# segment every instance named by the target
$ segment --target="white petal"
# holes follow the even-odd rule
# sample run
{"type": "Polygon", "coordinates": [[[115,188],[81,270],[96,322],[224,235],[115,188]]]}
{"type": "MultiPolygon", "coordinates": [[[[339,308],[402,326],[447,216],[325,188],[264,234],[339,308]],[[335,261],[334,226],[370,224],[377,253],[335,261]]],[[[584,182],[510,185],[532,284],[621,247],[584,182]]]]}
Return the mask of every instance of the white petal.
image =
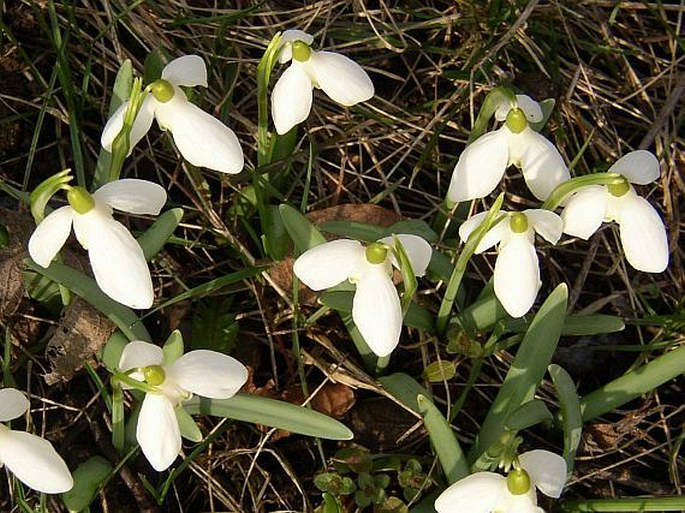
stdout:
{"type": "Polygon", "coordinates": [[[314,38],[312,36],[303,31],[290,29],[283,32],[280,41],[281,49],[278,60],[282,64],[287,62],[292,59],[292,42],[297,41],[302,41],[308,45],[312,45],[314,38]]]}
{"type": "Polygon", "coordinates": [[[199,55],[187,55],[175,59],[168,63],[163,69],[160,77],[173,85],[190,87],[197,86],[207,87],[207,69],[204,60],[199,55]]]}
{"type": "Polygon", "coordinates": [[[295,275],[308,287],[313,290],[318,291],[332,287],[344,281],[354,274],[359,267],[365,263],[365,250],[360,242],[346,239],[341,239],[325,243],[310,249],[296,259],[293,268],[295,275]]]}
{"type": "Polygon", "coordinates": [[[243,153],[239,142],[234,132],[220,121],[186,100],[181,90],[176,87],[176,94],[169,102],[159,103],[156,109],[156,117],[160,126],[171,131],[175,143],[179,151],[186,160],[194,166],[203,167],[226,173],[237,174],[243,169],[244,161],[243,153]]]}
{"type": "Polygon", "coordinates": [[[126,110],[130,102],[127,100],[120,105],[106,123],[101,136],[101,145],[105,150],[110,151],[114,140],[121,130],[123,126],[124,118],[126,110]]]}
{"type": "Polygon", "coordinates": [[[388,356],[398,344],[402,327],[402,311],[398,293],[390,277],[384,264],[369,264],[368,268],[359,279],[353,301],[352,317],[360,333],[370,348],[378,357],[388,356]]]}
{"type": "Polygon", "coordinates": [[[332,52],[322,51],[312,51],[311,56],[308,62],[315,75],[316,81],[316,86],[321,88],[331,99],[344,106],[351,106],[363,101],[369,100],[374,94],[374,85],[370,78],[361,66],[344,55],[332,52]]]}
{"type": "Polygon", "coordinates": [[[37,436],[24,432],[10,430],[1,425],[0,430],[0,459],[17,478],[32,489],[45,493],[63,493],[73,488],[73,479],[64,461],[49,442],[37,436]]]}
{"type": "Polygon", "coordinates": [[[607,196],[608,192],[605,186],[599,185],[592,185],[583,188],[578,191],[568,200],[564,209],[561,215],[564,225],[563,232],[586,240],[601,226],[607,211],[607,196]]]}
{"type": "Polygon", "coordinates": [[[167,378],[172,380],[185,390],[207,398],[225,399],[234,396],[247,380],[247,368],[237,360],[227,355],[215,351],[205,350],[196,350],[185,354],[173,363],[167,370],[167,378]]]}
{"type": "MultiPolygon", "coordinates": [[[[157,102],[151,94],[147,94],[144,99],[133,123],[129,137],[129,148],[128,155],[130,155],[135,146],[147,133],[151,126],[157,102]]],[[[121,131],[123,127],[124,117],[130,101],[126,101],[119,107],[108,121],[103,130],[101,137],[101,144],[107,151],[111,151],[114,140],[121,131]]]]}
{"type": "Polygon", "coordinates": [[[272,116],[277,133],[282,135],[307,118],[311,110],[312,98],[312,84],[304,66],[297,62],[293,62],[283,73],[275,85],[271,97],[272,116]]]}
{"type": "Polygon", "coordinates": [[[496,120],[501,122],[506,120],[507,116],[509,112],[514,106],[509,100],[505,99],[505,100],[501,101],[495,111],[494,115],[496,120]]]}
{"type": "MultiPolygon", "coordinates": [[[[425,273],[428,265],[432,256],[432,248],[426,240],[419,236],[411,234],[396,234],[396,235],[383,238],[378,241],[392,247],[394,246],[395,242],[394,238],[397,237],[400,241],[411,263],[413,271],[417,277],[422,277],[425,273]]],[[[393,255],[393,265],[400,268],[394,256],[393,255]]]]}
{"type": "MultiPolygon", "coordinates": [[[[476,248],[475,253],[478,254],[490,248],[505,238],[509,236],[510,231],[508,218],[504,218],[487,231],[476,248]]],[[[459,235],[462,241],[466,242],[473,231],[477,229],[487,216],[488,212],[482,212],[467,219],[459,228],[459,235]]],[[[503,211],[499,211],[496,217],[506,213],[503,211]]]]}
{"type": "Polygon", "coordinates": [[[535,231],[550,243],[556,244],[562,235],[563,222],[560,216],[555,213],[548,210],[540,209],[528,209],[523,212],[535,231]]]}
{"type": "Polygon", "coordinates": [[[516,95],[517,102],[517,106],[523,111],[526,116],[527,120],[532,123],[537,123],[541,122],[544,118],[542,110],[538,102],[537,102],[530,97],[526,95],[516,95]]]}
{"type": "Polygon", "coordinates": [[[470,475],[449,486],[436,500],[434,506],[438,513],[490,513],[502,499],[506,491],[506,477],[490,472],[480,472],[470,475]]]}
{"type": "Polygon", "coordinates": [[[137,367],[146,367],[152,365],[161,365],[163,360],[163,352],[162,348],[148,342],[142,341],[130,341],[124,348],[121,355],[119,363],[119,369],[124,372],[137,367]]]}
{"type": "Polygon", "coordinates": [[[638,150],[626,154],[613,164],[608,171],[621,174],[625,177],[632,183],[644,185],[652,182],[659,178],[660,174],[660,165],[654,154],[646,150],[638,150]]]}
{"type": "Polygon", "coordinates": [[[74,215],[73,209],[67,205],[56,210],[43,219],[34,231],[29,240],[28,246],[28,250],[31,257],[36,263],[43,267],[48,267],[56,255],[65,243],[71,230],[72,222],[74,215]]]}
{"type": "Polygon", "coordinates": [[[541,284],[539,276],[539,270],[538,259],[533,244],[524,236],[512,236],[510,240],[505,244],[500,245],[499,254],[496,261],[494,273],[494,284],[495,294],[509,315],[513,317],[521,317],[529,311],[533,304],[541,284]]]}
{"type": "Polygon", "coordinates": [[[86,215],[76,215],[74,219],[74,228],[79,240],[87,239],[89,257],[94,276],[99,287],[111,298],[131,308],[144,309],[152,305],[154,298],[153,288],[150,273],[141,247],[128,230],[120,223],[94,209],[86,215]],[[85,237],[79,236],[79,232],[86,233],[85,237]]]}
{"type": "Polygon", "coordinates": [[[629,201],[624,203],[619,220],[621,242],[628,261],[633,268],[645,272],[659,273],[664,271],[668,265],[669,259],[669,253],[667,237],[664,225],[659,215],[649,202],[638,195],[634,195],[629,201]]]}
{"type": "Polygon", "coordinates": [[[122,179],[106,183],[92,195],[97,201],[105,203],[118,210],[135,214],[146,214],[157,215],[166,202],[167,196],[165,189],[158,184],[146,180],[136,179],[122,179]]]}
{"type": "MultiPolygon", "coordinates": [[[[570,178],[569,172],[560,154],[554,145],[542,135],[528,127],[518,134],[510,133],[509,143],[510,155],[510,163],[514,164],[521,168],[526,183],[530,190],[536,198],[542,201],[547,199],[556,186],[570,178]]],[[[508,131],[505,124],[503,128],[508,131]]]]}
{"type": "Polygon", "coordinates": [[[501,502],[495,509],[494,511],[500,511],[508,513],[536,513],[538,509],[537,507],[536,509],[537,499],[534,487],[532,487],[527,493],[516,495],[509,493],[506,494],[506,499],[501,502]]]}
{"type": "Polygon", "coordinates": [[[567,467],[564,458],[557,454],[544,450],[533,450],[520,455],[519,460],[522,467],[529,475],[534,486],[547,496],[554,498],[560,497],[567,479],[567,467]]]}
{"type": "Polygon", "coordinates": [[[181,434],[172,403],[165,396],[147,393],[145,397],[139,414],[136,432],[136,438],[145,456],[155,470],[162,471],[168,468],[175,460],[181,450],[181,434]]]}
{"type": "Polygon", "coordinates": [[[479,138],[467,147],[461,155],[454,169],[447,195],[449,201],[456,203],[484,197],[491,193],[501,180],[508,164],[508,133],[502,129],[488,133],[479,138]]]}
{"type": "Polygon", "coordinates": [[[29,409],[30,403],[23,393],[13,388],[0,389],[0,422],[8,421],[19,417],[25,413],[29,409]]]}

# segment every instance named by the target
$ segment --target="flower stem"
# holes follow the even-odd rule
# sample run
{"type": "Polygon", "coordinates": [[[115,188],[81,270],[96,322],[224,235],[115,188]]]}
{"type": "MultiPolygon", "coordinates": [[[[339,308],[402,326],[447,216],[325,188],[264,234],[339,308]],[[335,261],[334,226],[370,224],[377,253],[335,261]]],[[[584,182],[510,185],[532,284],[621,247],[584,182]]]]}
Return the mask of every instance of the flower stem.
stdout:
{"type": "Polygon", "coordinates": [[[269,124],[268,97],[268,89],[271,73],[275,65],[280,48],[280,42],[281,36],[278,32],[270,42],[265,51],[257,67],[257,88],[258,110],[258,168],[270,163],[270,136],[268,128],[269,124]]]}
{"type": "Polygon", "coordinates": [[[566,197],[575,192],[581,188],[591,185],[612,185],[624,183],[625,179],[622,175],[615,173],[596,173],[594,174],[572,178],[558,185],[552,192],[550,196],[540,208],[554,211],[562,202],[566,197]]]}

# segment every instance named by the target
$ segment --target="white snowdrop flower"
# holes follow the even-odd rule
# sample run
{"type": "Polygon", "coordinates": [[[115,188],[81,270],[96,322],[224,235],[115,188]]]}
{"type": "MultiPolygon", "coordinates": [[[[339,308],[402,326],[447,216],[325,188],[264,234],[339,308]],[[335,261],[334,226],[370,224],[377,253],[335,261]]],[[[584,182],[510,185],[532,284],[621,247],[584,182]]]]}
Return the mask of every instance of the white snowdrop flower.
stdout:
{"type": "MultiPolygon", "coordinates": [[[[189,101],[181,87],[207,86],[207,70],[203,59],[196,55],[186,55],[173,60],[164,67],[160,79],[151,84],[133,124],[130,134],[130,151],[143,138],[150,128],[154,117],[161,129],[170,131],[176,146],[184,158],[194,166],[203,167],[226,173],[238,173],[243,169],[244,159],[240,144],[234,132],[224,124],[189,101]]],[[[113,142],[122,129],[129,101],[122,104],[107,122],[101,137],[101,144],[106,150],[111,151],[113,142]]]]}
{"type": "Polygon", "coordinates": [[[125,346],[120,358],[119,367],[122,372],[131,371],[130,377],[139,381],[144,381],[153,389],[146,394],[139,413],[136,430],[136,437],[143,453],[155,470],[162,471],[168,468],[177,457],[181,449],[181,433],[175,410],[195,394],[212,399],[226,399],[235,395],[247,380],[247,369],[237,360],[227,355],[209,350],[198,350],[190,351],[173,362],[165,362],[163,350],[159,347],[145,341],[132,341],[125,346]]]}
{"type": "Polygon", "coordinates": [[[556,186],[570,178],[569,171],[556,147],[547,139],[530,127],[529,122],[540,122],[543,118],[542,110],[537,102],[524,95],[517,95],[517,105],[501,104],[495,114],[496,119],[506,122],[498,130],[487,133],[466,147],[454,169],[447,195],[449,201],[456,203],[484,197],[491,193],[501,180],[506,169],[512,164],[521,169],[527,186],[535,197],[542,201],[546,200],[556,186]]]}
{"type": "Polygon", "coordinates": [[[333,52],[312,50],[310,46],[314,37],[299,30],[286,30],[281,37],[282,46],[279,56],[279,62],[284,63],[292,61],[291,65],[285,70],[275,85],[271,97],[271,107],[273,120],[278,134],[284,134],[307,118],[311,109],[313,88],[320,88],[334,101],[344,106],[351,106],[371,98],[374,94],[374,86],[368,74],[355,62],[343,55],[333,52]]]}
{"type": "Polygon", "coordinates": [[[136,179],[123,179],[109,182],[90,195],[83,187],[70,187],[68,194],[69,205],[56,209],[39,224],[29,240],[28,248],[31,258],[41,267],[48,267],[66,241],[73,227],[76,238],[88,253],[95,280],[104,293],[113,299],[132,308],[148,308],[152,305],[154,297],[152,281],[142,248],[128,230],[112,217],[112,208],[135,214],[145,214],[158,215],[167,198],[164,188],[152,182],[136,179]]]}
{"type": "Polygon", "coordinates": [[[659,162],[653,154],[645,150],[639,150],[628,153],[617,161],[608,171],[622,175],[626,181],[616,185],[590,185],[579,190],[567,202],[562,214],[564,225],[563,232],[586,240],[605,222],[615,221],[619,226],[620,238],[627,260],[632,267],[640,271],[657,273],[665,271],[669,261],[669,251],[667,237],[664,225],[659,215],[646,199],[636,193],[631,183],[643,185],[656,181],[660,174],[659,162]]]}
{"type": "MultiPolygon", "coordinates": [[[[366,247],[356,240],[340,239],[322,244],[306,251],[294,262],[294,272],[299,279],[312,290],[318,291],[334,287],[347,279],[356,286],[353,302],[352,317],[356,326],[371,350],[378,356],[382,357],[390,354],[399,342],[403,319],[399,294],[392,280],[392,266],[398,266],[394,251],[394,237],[386,237],[366,247]]],[[[408,234],[401,234],[394,236],[399,239],[409,259],[416,276],[423,276],[429,263],[432,253],[429,243],[419,236],[408,234]]]]}
{"type": "Polygon", "coordinates": [[[448,487],[436,500],[434,505],[437,513],[544,513],[543,509],[537,506],[536,489],[545,495],[554,498],[560,496],[566,481],[567,468],[564,459],[560,456],[545,450],[533,450],[519,456],[520,468],[513,469],[506,477],[495,472],[480,472],[467,476],[448,487]]]}
{"type": "MultiPolygon", "coordinates": [[[[0,466],[4,465],[22,482],[31,488],[40,492],[53,494],[66,492],[73,487],[73,479],[64,461],[55,450],[50,442],[38,436],[21,431],[12,430],[0,423],[0,466]]],[[[13,388],[5,388],[0,390],[0,422],[6,422],[21,416],[29,409],[29,402],[23,393],[13,388]]]]}
{"type": "MultiPolygon", "coordinates": [[[[509,315],[513,317],[521,317],[529,311],[534,302],[541,284],[538,258],[535,250],[534,241],[536,232],[552,244],[556,244],[562,233],[562,219],[556,214],[548,210],[531,209],[521,212],[508,213],[507,217],[491,228],[483,237],[475,252],[480,253],[499,243],[498,252],[494,273],[494,290],[496,296],[509,315]]],[[[488,212],[484,212],[471,217],[460,226],[459,234],[462,241],[466,241],[471,233],[481,224],[488,212]]]]}

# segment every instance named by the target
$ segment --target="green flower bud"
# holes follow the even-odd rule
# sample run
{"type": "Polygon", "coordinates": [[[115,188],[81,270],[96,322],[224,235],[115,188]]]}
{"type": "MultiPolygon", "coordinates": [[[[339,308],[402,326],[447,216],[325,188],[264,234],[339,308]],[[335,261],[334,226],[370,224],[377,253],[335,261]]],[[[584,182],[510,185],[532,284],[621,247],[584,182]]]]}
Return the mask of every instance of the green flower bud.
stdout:
{"type": "Polygon", "coordinates": [[[165,103],[171,100],[174,96],[175,92],[172,84],[164,79],[159,79],[151,84],[150,89],[151,92],[157,101],[165,103]]]}
{"type": "Polygon", "coordinates": [[[510,110],[508,114],[505,122],[510,131],[516,134],[521,132],[528,126],[528,122],[524,113],[520,108],[515,108],[510,110]]]}
{"type": "Polygon", "coordinates": [[[381,243],[373,243],[367,247],[365,254],[367,261],[373,264],[380,264],[385,262],[387,257],[388,249],[386,245],[381,243]]]}
{"type": "Polygon", "coordinates": [[[526,215],[522,213],[512,213],[510,217],[510,228],[512,232],[517,233],[525,233],[528,229],[528,221],[526,215]]]}
{"type": "Polygon", "coordinates": [[[300,62],[305,62],[309,60],[311,54],[311,50],[309,46],[304,42],[299,40],[292,43],[292,54],[294,59],[300,62]]]}
{"type": "Polygon", "coordinates": [[[509,492],[514,495],[520,495],[528,493],[531,487],[531,482],[528,473],[522,468],[512,470],[507,476],[506,482],[509,492]]]}
{"type": "Polygon", "coordinates": [[[95,206],[95,202],[91,194],[83,187],[79,186],[69,187],[67,198],[70,205],[78,214],[85,214],[91,211],[95,206]]]}
{"type": "Polygon", "coordinates": [[[145,380],[149,385],[154,386],[160,385],[164,382],[165,378],[165,373],[162,367],[158,365],[151,365],[144,368],[143,372],[145,380]]]}
{"type": "Polygon", "coordinates": [[[620,197],[626,194],[630,189],[630,185],[627,180],[624,179],[621,183],[607,185],[609,193],[616,197],[620,197]]]}

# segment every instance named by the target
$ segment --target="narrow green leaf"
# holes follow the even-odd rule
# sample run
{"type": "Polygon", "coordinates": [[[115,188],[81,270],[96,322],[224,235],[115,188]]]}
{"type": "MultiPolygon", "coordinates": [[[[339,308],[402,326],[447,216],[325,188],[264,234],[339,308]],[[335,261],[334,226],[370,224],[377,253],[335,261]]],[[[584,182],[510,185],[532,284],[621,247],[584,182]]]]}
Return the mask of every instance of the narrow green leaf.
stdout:
{"type": "Polygon", "coordinates": [[[453,431],[443,415],[433,403],[430,399],[422,395],[418,395],[417,400],[419,411],[423,418],[425,426],[428,432],[431,443],[449,483],[452,484],[469,474],[469,468],[465,457],[453,431]]]}
{"type": "Polygon", "coordinates": [[[280,42],[281,38],[281,33],[277,32],[269,43],[257,67],[257,88],[258,110],[258,166],[263,166],[269,164],[269,157],[271,153],[269,127],[269,114],[268,89],[271,73],[277,61],[281,46],[280,42]]]}
{"type": "Polygon", "coordinates": [[[553,417],[546,405],[540,399],[533,399],[523,404],[510,415],[505,422],[505,426],[509,431],[516,432],[538,424],[544,421],[552,421],[553,417]]]}
{"type": "Polygon", "coordinates": [[[424,369],[423,374],[428,381],[432,383],[440,383],[453,378],[456,374],[456,367],[454,362],[445,360],[433,362],[424,369]]]}
{"type": "Polygon", "coordinates": [[[394,250],[395,256],[399,264],[404,288],[404,292],[401,298],[401,303],[403,315],[405,317],[412,303],[412,298],[418,287],[417,279],[410,260],[399,238],[395,236],[394,239],[394,250]]]}
{"type": "Polygon", "coordinates": [[[413,234],[421,237],[430,242],[436,242],[438,239],[438,235],[425,221],[417,219],[408,219],[397,222],[385,229],[382,237],[398,234],[413,234]]]}
{"type": "Polygon", "coordinates": [[[404,373],[394,373],[387,376],[383,376],[377,379],[383,386],[388,391],[408,408],[420,415],[417,398],[420,394],[425,397],[431,397],[430,392],[410,376],[404,373]]]}
{"type": "Polygon", "coordinates": [[[353,438],[353,433],[343,424],[334,419],[316,411],[289,403],[259,396],[244,394],[238,394],[230,399],[210,399],[195,397],[183,405],[188,414],[202,414],[230,418],[246,422],[265,425],[304,435],[334,440],[349,440],[353,438]]]}
{"type": "Polygon", "coordinates": [[[176,417],[180,428],[181,436],[193,442],[197,443],[203,440],[203,435],[196,423],[189,413],[182,407],[175,408],[176,417]]]}
{"type": "Polygon", "coordinates": [[[535,316],[519,347],[513,362],[481,428],[479,435],[469,454],[470,461],[475,461],[481,453],[497,441],[504,428],[506,420],[520,405],[532,400],[535,392],[547,369],[560,337],[566,310],[568,291],[567,286],[562,283],[551,293],[535,316]]]}
{"type": "Polygon", "coordinates": [[[541,131],[547,123],[555,106],[555,98],[547,98],[547,99],[540,101],[539,104],[543,114],[543,119],[539,122],[530,122],[531,128],[537,132],[541,131]]]}
{"type": "Polygon", "coordinates": [[[280,261],[287,255],[289,247],[289,236],[277,206],[273,205],[265,205],[261,211],[262,219],[261,217],[263,233],[262,237],[264,246],[266,252],[272,259],[280,261]]]}
{"type": "Polygon", "coordinates": [[[295,246],[298,252],[302,253],[309,249],[326,242],[325,238],[318,230],[306,217],[297,210],[291,206],[286,204],[280,204],[279,210],[283,223],[295,246]]]}
{"type": "Polygon", "coordinates": [[[571,513],[580,512],[602,512],[615,513],[624,512],[628,513],[641,512],[664,512],[668,511],[681,512],[685,510],[685,496],[679,495],[679,496],[623,497],[607,499],[569,500],[561,502],[561,507],[562,511],[571,513]]]}
{"type": "Polygon", "coordinates": [[[28,258],[27,267],[38,273],[47,277],[65,287],[86,301],[108,318],[120,329],[129,340],[137,340],[150,341],[151,337],[140,320],[132,310],[108,297],[102,292],[93,279],[81,273],[58,262],[54,262],[47,268],[43,268],[28,258]]]}
{"type": "Polygon", "coordinates": [[[162,347],[163,353],[163,365],[167,366],[172,364],[184,354],[184,344],[183,337],[180,331],[176,328],[169,336],[162,347]]]}
{"type": "Polygon", "coordinates": [[[116,371],[118,368],[122,353],[125,346],[130,340],[119,330],[115,330],[101,351],[100,358],[106,367],[108,369],[112,372],[116,371]]]}
{"type": "Polygon", "coordinates": [[[560,365],[552,364],[548,369],[553,381],[559,400],[561,408],[560,414],[562,420],[564,436],[564,450],[563,455],[566,462],[569,477],[573,471],[575,455],[581,439],[582,429],[582,419],[580,401],[575,384],[569,374],[560,365]]]}
{"type": "Polygon", "coordinates": [[[173,208],[162,213],[154,222],[137,240],[143,250],[146,260],[149,261],[156,256],[173,233],[180,222],[184,214],[183,208],[173,208]]]}
{"type": "Polygon", "coordinates": [[[72,489],[67,492],[62,494],[62,500],[66,508],[71,512],[79,512],[86,509],[92,503],[100,488],[111,476],[113,472],[113,466],[109,461],[100,456],[94,456],[79,464],[72,474],[74,481],[74,485],[72,489]]]}
{"type": "Polygon", "coordinates": [[[384,237],[385,230],[381,227],[360,222],[346,221],[329,221],[321,224],[320,229],[322,231],[344,237],[367,242],[374,242],[384,237]]]}

